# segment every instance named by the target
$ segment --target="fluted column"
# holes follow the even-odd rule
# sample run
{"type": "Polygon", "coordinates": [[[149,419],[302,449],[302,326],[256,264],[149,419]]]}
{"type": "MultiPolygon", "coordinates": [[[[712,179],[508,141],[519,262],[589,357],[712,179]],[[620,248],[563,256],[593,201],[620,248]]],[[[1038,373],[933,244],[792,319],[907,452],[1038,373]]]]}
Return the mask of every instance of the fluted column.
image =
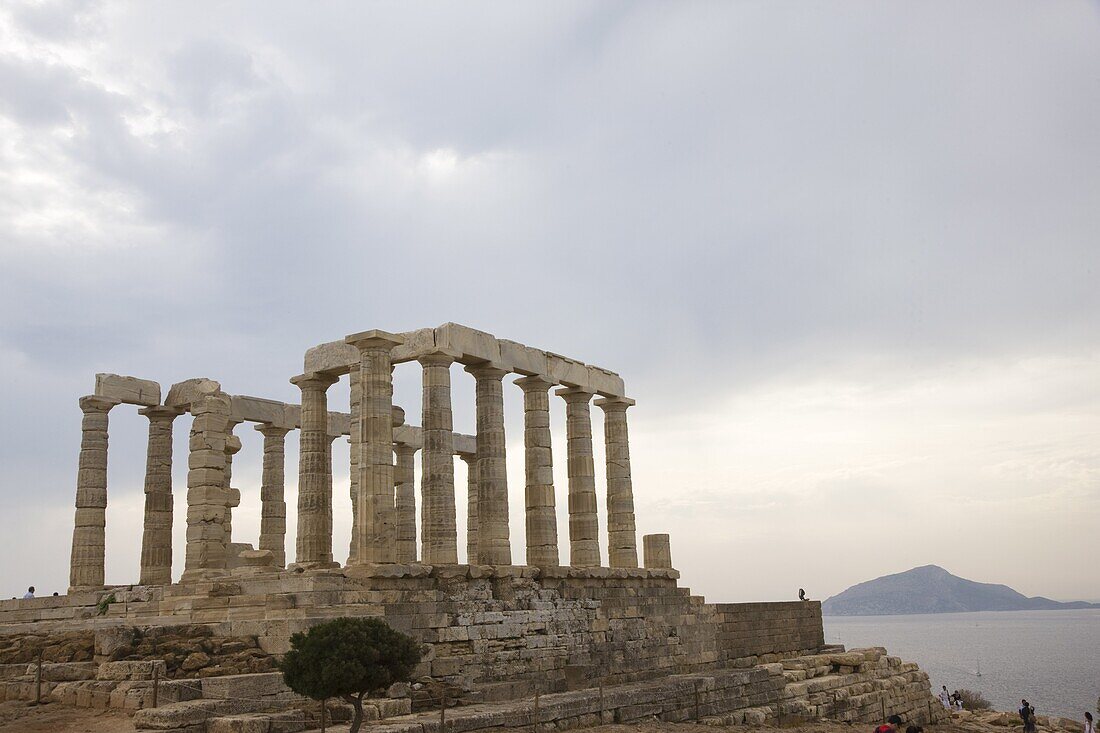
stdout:
{"type": "Polygon", "coordinates": [[[358,555],[358,535],[354,528],[357,527],[359,491],[358,493],[359,477],[358,465],[359,461],[359,414],[361,398],[360,377],[359,369],[353,367],[349,373],[350,402],[349,406],[350,420],[349,447],[349,470],[350,495],[352,507],[352,529],[349,548],[349,564],[353,563],[358,555]]]}
{"type": "Polygon", "coordinates": [[[286,502],[284,497],[285,487],[285,437],[289,429],[261,423],[254,428],[264,436],[264,448],[260,495],[261,501],[261,522],[258,549],[272,551],[276,567],[285,567],[286,502]]]}
{"type": "Polygon", "coordinates": [[[502,379],[509,371],[487,364],[466,367],[466,370],[476,378],[476,406],[478,477],[478,532],[477,563],[488,565],[511,565],[506,461],[506,445],[504,419],[502,379]]]}
{"type": "Polygon", "coordinates": [[[453,424],[451,402],[450,366],[454,360],[454,354],[435,353],[420,357],[418,361],[423,366],[422,429],[423,440],[421,494],[422,501],[421,542],[421,560],[427,564],[457,564],[457,540],[453,454],[453,424]]]}
{"type": "Polygon", "coordinates": [[[232,465],[233,457],[242,449],[242,444],[239,438],[232,433],[239,423],[239,421],[230,420],[227,430],[225,449],[226,458],[225,471],[226,505],[226,512],[224,525],[226,536],[225,540],[227,548],[233,541],[232,536],[232,510],[240,504],[240,491],[232,486],[232,465]]]}
{"type": "Polygon", "coordinates": [[[139,583],[143,585],[171,584],[173,499],[172,488],[172,443],[173,421],[181,413],[177,410],[162,406],[156,406],[139,410],[149,421],[146,474],[144,487],[145,499],[139,583]]]}
{"type": "Polygon", "coordinates": [[[372,330],[348,336],[345,341],[358,349],[360,354],[360,374],[359,389],[361,396],[359,411],[358,514],[356,518],[357,552],[356,561],[362,563],[393,563],[396,559],[396,525],[394,492],[392,370],[391,351],[403,342],[402,337],[382,331],[372,330]]]}
{"type": "Polygon", "coordinates": [[[414,477],[415,447],[398,442],[394,447],[396,455],[395,486],[396,537],[396,561],[400,563],[414,563],[417,559],[416,536],[416,506],[414,477]]]}
{"type": "Polygon", "coordinates": [[[466,465],[467,473],[467,533],[466,537],[467,551],[467,563],[476,564],[478,556],[478,493],[479,489],[478,472],[478,458],[476,454],[468,454],[464,453],[458,455],[466,465]]]}
{"type": "Polygon", "coordinates": [[[607,398],[596,400],[595,404],[604,410],[604,422],[607,488],[607,519],[609,564],[611,568],[638,568],[638,558],[628,432],[626,413],[627,408],[634,405],[636,401],[626,398],[607,398]]]}
{"type": "Polygon", "coordinates": [[[187,544],[185,550],[185,571],[181,580],[198,579],[226,568],[226,535],[225,528],[227,496],[225,473],[226,461],[225,449],[229,424],[230,398],[222,392],[206,395],[190,405],[193,418],[189,442],[190,447],[187,501],[187,544]]]}
{"type": "Polygon", "coordinates": [[[333,567],[332,542],[332,489],[330,440],[327,427],[327,389],[338,380],[332,375],[313,372],[294,377],[290,381],[301,389],[301,398],[298,515],[296,546],[296,564],[333,567]]]}
{"type": "Polygon", "coordinates": [[[590,407],[591,392],[570,388],[555,391],[567,402],[567,441],[568,497],[570,548],[570,565],[576,567],[598,567],[600,563],[596,493],[595,488],[593,452],[590,407]]]}
{"type": "Polygon", "coordinates": [[[535,376],[520,378],[515,381],[524,391],[525,496],[526,542],[526,563],[532,566],[557,566],[559,562],[551,438],[548,389],[553,386],[550,382],[535,376]]]}
{"type": "Polygon", "coordinates": [[[70,588],[80,588],[103,586],[105,573],[105,532],[107,489],[108,413],[114,405],[121,404],[119,400],[95,396],[85,396],[78,401],[83,412],[81,450],[79,455],[73,538],[71,551],[70,588]]]}

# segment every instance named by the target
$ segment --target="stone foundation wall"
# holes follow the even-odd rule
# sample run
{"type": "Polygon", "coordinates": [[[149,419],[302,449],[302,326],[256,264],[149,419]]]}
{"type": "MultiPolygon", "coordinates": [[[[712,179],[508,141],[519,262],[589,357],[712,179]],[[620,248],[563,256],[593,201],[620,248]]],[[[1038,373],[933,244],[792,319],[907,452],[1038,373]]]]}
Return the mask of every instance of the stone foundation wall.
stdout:
{"type": "Polygon", "coordinates": [[[824,640],[821,605],[819,601],[723,604],[715,604],[719,656],[718,661],[724,666],[746,667],[761,663],[771,663],[790,656],[812,653],[824,647],[824,640]]]}

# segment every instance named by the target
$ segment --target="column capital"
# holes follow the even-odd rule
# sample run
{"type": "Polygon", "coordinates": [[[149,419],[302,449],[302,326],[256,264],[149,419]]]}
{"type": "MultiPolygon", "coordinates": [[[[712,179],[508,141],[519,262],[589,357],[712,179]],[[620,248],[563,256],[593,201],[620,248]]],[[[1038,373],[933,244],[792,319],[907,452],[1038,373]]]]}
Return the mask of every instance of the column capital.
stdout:
{"type": "Polygon", "coordinates": [[[340,380],[339,377],[325,372],[309,372],[293,377],[288,381],[304,391],[308,388],[327,390],[328,387],[340,380]]]}
{"type": "Polygon", "coordinates": [[[478,379],[491,379],[500,380],[511,371],[504,368],[502,364],[491,362],[482,362],[465,366],[464,370],[478,379]]]}
{"type": "Polygon", "coordinates": [[[515,384],[521,387],[524,392],[534,391],[541,392],[546,392],[552,387],[556,386],[558,382],[550,380],[542,376],[525,376],[514,380],[515,384]]]}
{"type": "Polygon", "coordinates": [[[262,434],[266,437],[282,437],[289,433],[291,428],[282,427],[269,423],[261,423],[254,426],[254,429],[262,434]]]}
{"type": "Polygon", "coordinates": [[[165,421],[170,422],[183,413],[183,411],[179,409],[162,405],[158,405],[139,409],[138,413],[149,418],[152,421],[165,421]]]}
{"type": "Polygon", "coordinates": [[[106,413],[115,406],[121,404],[121,400],[113,398],[96,395],[90,395],[79,398],[79,407],[86,413],[91,412],[101,412],[106,413]]]}
{"type": "Polygon", "coordinates": [[[478,458],[477,453],[457,453],[458,457],[469,465],[475,465],[478,458]]]}
{"type": "Polygon", "coordinates": [[[420,447],[400,442],[394,442],[394,450],[399,456],[404,455],[414,455],[420,447]]]}
{"type": "Polygon", "coordinates": [[[227,436],[225,446],[225,452],[230,455],[234,455],[240,451],[242,447],[242,444],[240,438],[232,434],[227,431],[227,436]]]}
{"type": "Polygon", "coordinates": [[[588,403],[595,394],[595,391],[586,388],[574,387],[565,387],[554,391],[555,395],[561,397],[568,403],[588,403]]]}
{"type": "Polygon", "coordinates": [[[344,342],[360,350],[360,352],[371,350],[383,350],[390,351],[395,347],[403,344],[405,340],[403,336],[380,330],[374,329],[360,332],[346,336],[344,342]]]}
{"type": "Polygon", "coordinates": [[[624,397],[608,397],[594,400],[595,405],[605,410],[605,412],[612,412],[625,411],[626,409],[635,405],[636,401],[632,399],[624,397]]]}
{"type": "Polygon", "coordinates": [[[449,349],[440,348],[418,357],[417,360],[424,367],[435,366],[449,367],[453,363],[462,355],[459,352],[449,349]]]}

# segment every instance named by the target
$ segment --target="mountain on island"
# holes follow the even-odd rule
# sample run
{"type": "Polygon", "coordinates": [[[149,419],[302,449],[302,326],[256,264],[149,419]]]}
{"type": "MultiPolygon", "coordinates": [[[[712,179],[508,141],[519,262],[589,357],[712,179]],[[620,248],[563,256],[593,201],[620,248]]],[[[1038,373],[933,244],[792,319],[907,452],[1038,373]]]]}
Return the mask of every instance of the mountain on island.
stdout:
{"type": "Polygon", "coordinates": [[[1081,602],[1060,602],[1042,597],[1028,597],[1004,585],[976,582],[958,577],[935,565],[927,565],[896,574],[885,576],[855,585],[823,602],[822,614],[836,616],[922,614],[980,611],[1052,610],[1100,608],[1100,604],[1081,602]]]}

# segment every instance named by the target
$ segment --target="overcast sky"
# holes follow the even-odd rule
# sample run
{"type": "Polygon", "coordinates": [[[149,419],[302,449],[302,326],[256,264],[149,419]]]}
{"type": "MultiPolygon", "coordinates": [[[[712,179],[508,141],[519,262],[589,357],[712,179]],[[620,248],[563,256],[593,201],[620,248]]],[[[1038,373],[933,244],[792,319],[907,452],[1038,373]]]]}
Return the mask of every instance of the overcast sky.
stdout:
{"type": "MultiPolygon", "coordinates": [[[[683,582],[712,601],[789,599],[800,586],[819,599],[866,579],[932,562],[971,579],[1006,583],[1029,595],[1100,600],[1100,5],[1085,2],[583,3],[46,3],[10,1],[0,6],[0,264],[0,595],[66,589],[82,397],[93,390],[95,372],[132,374],[168,384],[198,375],[220,380],[226,391],[296,402],[305,349],[368,328],[402,331],[454,321],[615,370],[639,404],[629,412],[639,533],[668,532],[683,582]]],[[[111,412],[107,582],[137,581],[147,420],[125,405],[111,412]]],[[[234,517],[235,541],[257,541],[262,437],[244,425],[233,477],[244,498],[234,517]]],[[[514,557],[523,558],[522,396],[518,387],[505,389],[514,557]]],[[[350,531],[346,444],[335,446],[336,554],[343,561],[350,531]]],[[[182,567],[187,417],[176,421],[176,561],[182,567]]],[[[553,409],[560,534],[566,547],[564,408],[553,409]]],[[[474,433],[472,377],[454,368],[456,430],[474,433]]],[[[418,367],[398,367],[396,399],[419,424],[418,367]]],[[[288,441],[288,505],[296,499],[297,439],[288,441]]],[[[597,461],[603,461],[601,415],[594,409],[597,461]]],[[[331,391],[333,409],[346,406],[346,382],[331,391]]],[[[457,461],[458,503],[465,501],[465,465],[457,461]]]]}

